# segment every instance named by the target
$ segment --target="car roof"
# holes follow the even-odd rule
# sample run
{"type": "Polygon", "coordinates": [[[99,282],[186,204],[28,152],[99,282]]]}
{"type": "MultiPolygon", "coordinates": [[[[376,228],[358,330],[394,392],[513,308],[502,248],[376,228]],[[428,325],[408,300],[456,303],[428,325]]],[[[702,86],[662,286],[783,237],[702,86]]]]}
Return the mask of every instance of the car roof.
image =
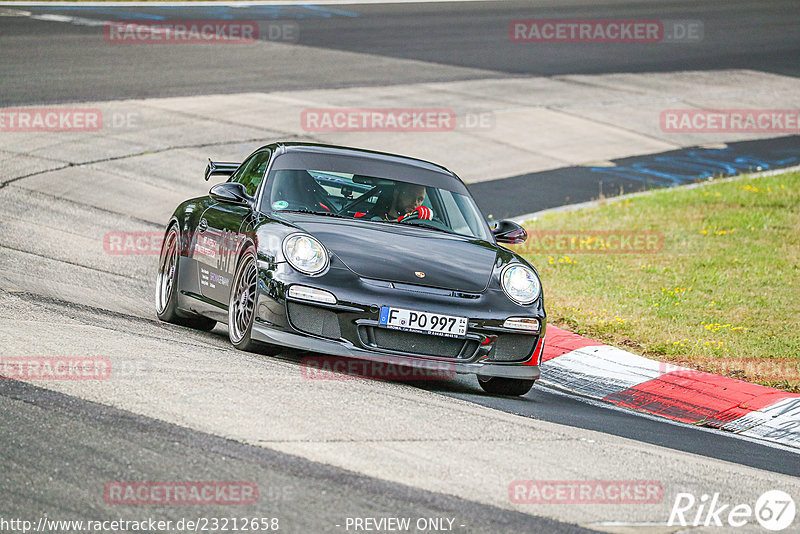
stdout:
{"type": "Polygon", "coordinates": [[[446,174],[455,178],[459,178],[453,172],[438,164],[417,158],[396,154],[351,147],[323,144],[296,142],[281,142],[276,144],[283,147],[288,152],[304,152],[322,154],[332,154],[355,156],[371,158],[383,161],[392,162],[416,166],[427,170],[446,174]]]}
{"type": "MultiPolygon", "coordinates": [[[[261,148],[270,148],[276,151],[277,155],[293,155],[311,166],[313,161],[319,164],[326,162],[347,162],[355,173],[376,176],[382,176],[425,185],[432,185],[462,193],[466,193],[466,186],[455,173],[440,165],[420,159],[401,155],[350,147],[302,142],[277,142],[261,148]]],[[[322,168],[315,170],[333,170],[322,168]]]]}

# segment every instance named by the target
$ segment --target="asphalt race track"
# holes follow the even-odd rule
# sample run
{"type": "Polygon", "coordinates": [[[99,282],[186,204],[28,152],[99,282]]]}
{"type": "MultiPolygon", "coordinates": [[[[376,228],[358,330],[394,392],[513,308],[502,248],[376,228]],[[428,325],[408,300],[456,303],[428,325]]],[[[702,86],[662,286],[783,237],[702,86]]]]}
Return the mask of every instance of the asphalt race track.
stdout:
{"type": "MultiPolygon", "coordinates": [[[[346,518],[370,516],[377,510],[400,516],[459,518],[459,525],[470,532],[529,531],[576,533],[588,530],[554,521],[383,481],[287,455],[190,430],[108,407],[80,400],[18,382],[4,383],[0,400],[4,423],[19,430],[12,436],[6,433],[3,445],[5,463],[16,465],[16,469],[8,471],[3,481],[4,488],[16,488],[14,501],[4,505],[3,516],[35,517],[45,508],[50,518],[68,518],[85,516],[79,510],[96,508],[97,495],[92,487],[102,487],[110,480],[186,480],[226,479],[255,481],[259,488],[259,506],[247,509],[250,516],[283,518],[282,530],[308,532],[329,531],[333,525],[344,524],[346,518]],[[109,456],[98,449],[87,455],[87,443],[93,448],[115,451],[109,456]],[[62,435],[64,427],[70,430],[60,439],[41,439],[45,436],[62,435]],[[57,484],[51,484],[49,478],[58,475],[57,484]]],[[[187,515],[181,508],[165,506],[150,515],[176,522],[187,515]]],[[[203,508],[203,516],[228,517],[224,506],[203,508]]],[[[135,521],[140,514],[130,509],[119,515],[135,521]]]]}
{"type": "Polygon", "coordinates": [[[534,9],[526,2],[453,3],[300,7],[204,8],[25,8],[34,13],[104,20],[190,20],[207,19],[298,22],[299,43],[313,48],[289,50],[266,58],[249,49],[174,47],[165,55],[160,48],[122,45],[111,47],[97,44],[97,27],[15,18],[4,19],[2,37],[3,105],[81,101],[162,96],[393,84],[503,76],[584,74],[618,72],[665,72],[679,70],[750,69],[793,76],[799,75],[800,31],[796,23],[797,3],[790,0],[733,1],[710,5],[687,1],[671,2],[667,8],[655,0],[640,2],[544,2],[534,9]],[[615,44],[588,47],[584,44],[550,45],[535,48],[522,44],[509,46],[508,25],[512,20],[540,18],[611,18],[630,19],[646,17],[673,20],[698,20],[704,23],[703,41],[658,46],[615,44]],[[362,53],[357,64],[330,61],[319,49],[362,53]],[[399,71],[379,60],[385,56],[419,61],[412,70],[399,71]],[[90,53],[91,62],[82,61],[90,53]]]}
{"type": "MultiPolygon", "coordinates": [[[[233,350],[223,326],[205,334],[158,322],[152,304],[156,255],[109,255],[103,236],[114,231],[158,232],[179,200],[206,193],[201,174],[207,156],[231,160],[279,137],[390,148],[458,166],[484,213],[504,218],[623,192],[689,183],[685,162],[703,149],[731,161],[743,155],[772,169],[800,162],[800,137],[791,134],[665,137],[629,127],[640,112],[683,104],[798,108],[800,6],[792,0],[713,2],[544,1],[540,2],[463,2],[334,5],[165,7],[151,6],[0,6],[0,107],[88,104],[118,116],[135,116],[136,124],[89,134],[0,132],[0,356],[106,356],[119,373],[105,381],[0,382],[0,532],[3,519],[116,519],[279,518],[285,532],[349,532],[348,518],[409,517],[413,520],[442,519],[417,532],[673,532],[666,524],[677,493],[715,494],[726,504],[753,503],[767,490],[798,491],[800,452],[707,429],[666,422],[538,386],[522,399],[485,396],[474,377],[415,384],[366,380],[306,380],[301,371],[302,353],[270,357],[233,350]],[[391,108],[400,97],[405,105],[438,106],[448,94],[475,109],[491,109],[497,128],[438,139],[373,133],[320,135],[296,128],[296,110],[322,103],[391,108]],[[532,45],[509,42],[509,21],[538,18],[589,19],[652,19],[702,22],[702,41],[658,44],[532,45]],[[300,37],[248,46],[172,46],[116,45],[103,40],[103,23],[110,20],[200,20],[257,20],[263,29],[290,22],[300,37]],[[249,481],[259,486],[258,503],[240,506],[124,506],[104,500],[104,486],[115,481],[249,481]],[[607,480],[658,481],[664,498],[651,504],[519,504],[508,496],[514,480],[607,480]],[[535,117],[555,121],[593,119],[595,129],[618,136],[598,149],[591,135],[564,149],[539,143],[551,133],[524,119],[506,131],[503,112],[536,97],[544,102],[535,117]],[[629,171],[669,160],[684,163],[661,180],[644,180],[629,171]],[[564,104],[579,95],[611,107],[602,112],[564,104]],[[705,91],[718,76],[725,89],[713,99],[705,91]],[[506,148],[499,164],[482,163],[506,148]]],[[[763,531],[754,518],[746,531],[763,531]]]]}

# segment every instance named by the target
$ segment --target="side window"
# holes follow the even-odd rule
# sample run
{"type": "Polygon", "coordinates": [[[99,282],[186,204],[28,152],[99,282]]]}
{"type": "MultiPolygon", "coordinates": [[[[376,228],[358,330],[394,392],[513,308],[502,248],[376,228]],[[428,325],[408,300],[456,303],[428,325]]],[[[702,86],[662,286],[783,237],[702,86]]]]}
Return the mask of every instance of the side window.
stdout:
{"type": "Polygon", "coordinates": [[[473,231],[472,226],[464,217],[465,212],[459,204],[458,199],[454,194],[449,191],[441,190],[441,198],[445,211],[449,218],[449,225],[454,232],[465,235],[481,235],[473,231]]]}
{"type": "Polygon", "coordinates": [[[246,162],[241,170],[233,177],[233,181],[241,183],[245,186],[248,195],[254,196],[259,185],[263,179],[271,154],[269,150],[256,153],[246,162]]]}

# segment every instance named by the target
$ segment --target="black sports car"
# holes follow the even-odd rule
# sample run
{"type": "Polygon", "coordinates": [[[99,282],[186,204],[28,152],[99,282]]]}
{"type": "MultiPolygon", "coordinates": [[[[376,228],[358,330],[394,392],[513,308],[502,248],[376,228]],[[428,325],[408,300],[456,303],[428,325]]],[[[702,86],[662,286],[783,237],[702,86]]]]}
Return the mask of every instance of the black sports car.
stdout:
{"type": "Polygon", "coordinates": [[[477,374],[482,389],[493,394],[524,395],[537,380],[545,333],[545,312],[539,274],[523,258],[497,243],[522,243],[527,236],[523,227],[503,220],[490,227],[481,215],[463,182],[453,173],[433,163],[402,156],[350,148],[302,143],[274,143],[258,149],[241,164],[209,161],[205,176],[226,175],[230,179],[211,188],[209,195],[185,201],[175,211],[167,226],[159,263],[156,297],[157,316],[162,320],[210,331],[218,321],[227,323],[230,340],[238,349],[274,352],[288,348],[371,361],[444,362],[457,372],[477,374]]]}

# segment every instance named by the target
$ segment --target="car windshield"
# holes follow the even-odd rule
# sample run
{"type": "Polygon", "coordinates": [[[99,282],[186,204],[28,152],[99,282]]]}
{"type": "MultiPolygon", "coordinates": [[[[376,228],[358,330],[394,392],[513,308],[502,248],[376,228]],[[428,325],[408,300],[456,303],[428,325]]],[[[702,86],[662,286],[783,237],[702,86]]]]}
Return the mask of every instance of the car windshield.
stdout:
{"type": "Polygon", "coordinates": [[[488,228],[472,198],[468,195],[443,188],[400,180],[322,169],[278,169],[269,173],[263,206],[269,211],[298,211],[330,216],[338,216],[376,223],[409,224],[490,241],[488,228]],[[409,213],[413,214],[401,221],[397,220],[409,213]]]}

